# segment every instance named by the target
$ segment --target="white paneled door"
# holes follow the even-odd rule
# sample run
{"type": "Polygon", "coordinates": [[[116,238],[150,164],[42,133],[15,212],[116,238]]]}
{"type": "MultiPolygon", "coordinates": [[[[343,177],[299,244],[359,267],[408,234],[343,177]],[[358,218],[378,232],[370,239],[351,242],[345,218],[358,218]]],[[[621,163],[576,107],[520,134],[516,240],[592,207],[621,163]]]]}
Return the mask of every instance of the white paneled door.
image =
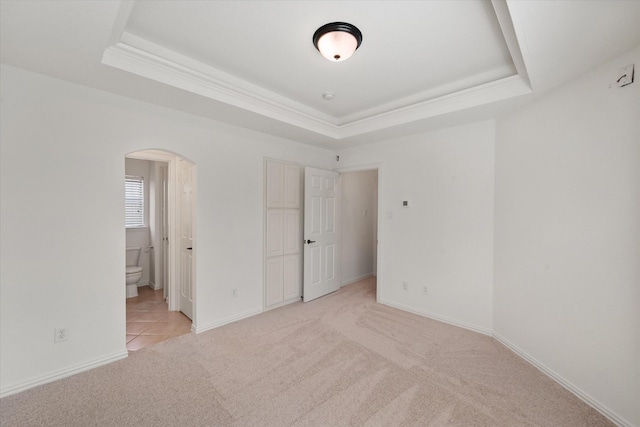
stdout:
{"type": "Polygon", "coordinates": [[[179,310],[192,320],[193,314],[193,279],[192,275],[193,259],[193,231],[192,227],[193,217],[193,166],[186,161],[180,159],[177,166],[178,174],[178,204],[177,208],[179,211],[178,219],[179,237],[179,310]]]}
{"type": "Polygon", "coordinates": [[[306,302],[335,291],[339,289],[337,246],[339,239],[339,231],[337,217],[337,200],[336,193],[338,177],[338,173],[324,170],[306,167],[305,171],[304,220],[304,266],[303,299],[306,302]]]}
{"type": "Polygon", "coordinates": [[[299,301],[302,291],[301,271],[302,267],[301,251],[302,229],[300,208],[301,192],[301,171],[300,166],[273,159],[265,159],[265,293],[264,306],[269,309],[293,302],[299,301]]]}

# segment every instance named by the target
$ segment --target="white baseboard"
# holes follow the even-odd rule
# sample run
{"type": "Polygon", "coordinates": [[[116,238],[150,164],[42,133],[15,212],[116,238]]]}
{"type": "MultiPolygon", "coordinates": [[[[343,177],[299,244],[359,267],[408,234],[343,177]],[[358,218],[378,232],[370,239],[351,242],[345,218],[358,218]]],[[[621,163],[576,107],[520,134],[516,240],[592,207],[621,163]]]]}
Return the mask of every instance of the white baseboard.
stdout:
{"type": "Polygon", "coordinates": [[[360,281],[374,276],[376,276],[371,273],[369,273],[358,277],[349,279],[344,282],[340,285],[341,287],[360,281]]]}
{"type": "Polygon", "coordinates": [[[428,312],[420,310],[401,304],[380,299],[379,303],[428,318],[459,327],[483,334],[484,335],[493,336],[493,331],[490,329],[478,326],[452,319],[428,312]]]}
{"type": "Polygon", "coordinates": [[[621,427],[634,427],[631,423],[618,416],[612,411],[585,392],[540,362],[499,334],[493,331],[493,337],[509,349],[528,362],[572,393],[599,412],[615,424],[621,427]]]}
{"type": "MultiPolygon", "coordinates": [[[[635,427],[632,423],[622,418],[585,392],[540,362],[499,334],[491,330],[462,322],[393,302],[380,299],[379,303],[428,318],[483,334],[491,336],[555,381],[592,407],[618,426],[623,427],[635,427]]],[[[9,386],[0,389],[0,398],[15,394],[28,389],[64,378],[123,359],[128,356],[128,352],[124,350],[89,361],[73,367],[60,370],[9,386]]],[[[192,326],[192,332],[200,333],[223,326],[230,323],[262,313],[263,309],[254,309],[197,327],[192,326]]]]}
{"type": "Polygon", "coordinates": [[[160,285],[156,285],[154,282],[150,281],[149,280],[148,286],[153,290],[158,290],[164,288],[160,285]]]}
{"type": "Polygon", "coordinates": [[[380,303],[386,305],[419,315],[486,335],[491,336],[502,344],[545,374],[599,412],[619,427],[635,427],[632,423],[622,418],[588,394],[531,356],[511,342],[494,331],[489,329],[478,327],[462,322],[412,308],[398,303],[380,300],[380,303]]]}
{"type": "Polygon", "coordinates": [[[251,310],[213,322],[202,325],[192,325],[192,331],[197,334],[213,329],[223,326],[230,323],[260,314],[263,312],[263,308],[251,310]]]}
{"type": "Polygon", "coordinates": [[[0,390],[0,398],[21,392],[31,388],[55,381],[67,377],[117,361],[126,358],[129,353],[125,350],[124,350],[86,362],[71,368],[62,369],[48,374],[33,378],[23,382],[6,387],[0,390]]]}

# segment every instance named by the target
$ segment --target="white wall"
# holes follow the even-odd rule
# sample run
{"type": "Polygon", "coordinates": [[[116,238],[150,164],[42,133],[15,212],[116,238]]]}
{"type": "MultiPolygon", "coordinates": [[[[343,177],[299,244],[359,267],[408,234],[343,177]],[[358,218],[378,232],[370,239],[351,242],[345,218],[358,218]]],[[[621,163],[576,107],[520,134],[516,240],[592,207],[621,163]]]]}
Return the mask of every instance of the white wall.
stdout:
{"type": "Polygon", "coordinates": [[[151,246],[150,232],[151,220],[150,210],[151,176],[150,170],[151,162],[145,160],[125,158],[125,175],[142,176],[144,180],[144,219],[145,227],[126,228],[126,247],[140,247],[141,251],[138,265],[143,268],[143,274],[137,286],[145,286],[149,284],[151,274],[150,269],[150,253],[146,252],[146,248],[151,246]]]}
{"type": "Polygon", "coordinates": [[[198,168],[197,236],[196,247],[196,328],[204,329],[262,310],[263,292],[263,157],[271,157],[331,170],[334,153],[88,88],[3,65],[1,70],[0,165],[0,263],[0,393],[8,393],[125,355],[125,288],[124,284],[125,246],[123,182],[125,153],[154,147],[174,152],[195,162],[198,168]],[[70,339],[64,343],[53,344],[54,327],[68,326],[70,339]],[[238,288],[238,297],[231,299],[231,288],[238,288]]]}
{"type": "Polygon", "coordinates": [[[492,328],[494,137],[494,121],[487,121],[340,151],[340,168],[379,164],[380,197],[379,236],[378,294],[381,302],[403,308],[490,334],[492,328]],[[401,207],[402,200],[409,200],[412,205],[409,209],[401,207]],[[422,295],[422,286],[428,286],[428,295],[422,295]],[[407,292],[402,289],[403,280],[409,284],[407,292]]]}
{"type": "Polygon", "coordinates": [[[640,426],[640,255],[640,84],[638,78],[640,63],[640,47],[633,51],[575,80],[530,106],[498,120],[496,149],[495,260],[495,331],[505,340],[580,392],[632,425],[640,426]],[[615,81],[618,69],[631,63],[636,65],[636,82],[626,87],[609,89],[608,84],[615,81]]]}
{"type": "Polygon", "coordinates": [[[342,173],[340,177],[341,211],[341,247],[340,252],[341,284],[344,285],[375,274],[374,265],[375,252],[374,248],[377,229],[376,215],[377,207],[376,199],[377,189],[377,170],[362,171],[342,173]]]}
{"type": "MultiPolygon", "coordinates": [[[[380,301],[485,332],[494,332],[502,340],[568,384],[621,424],[640,425],[640,265],[640,81],[623,89],[606,89],[618,68],[633,62],[640,66],[638,49],[572,82],[533,105],[496,121],[482,122],[340,151],[340,168],[379,164],[381,201],[379,287],[380,301]],[[413,204],[408,210],[399,206],[406,198],[413,204]],[[494,208],[495,212],[495,291],[494,286],[494,208]],[[421,286],[428,285],[429,295],[421,295],[421,286]],[[402,281],[409,282],[409,291],[402,291],[402,281]],[[494,204],[494,143],[495,147],[495,209],[494,204]]],[[[175,152],[196,162],[198,169],[196,327],[203,329],[262,310],[262,218],[263,157],[271,157],[326,169],[334,167],[332,153],[12,68],[2,66],[0,124],[0,393],[7,393],[71,371],[125,355],[123,178],[125,153],[154,147],[175,152]],[[68,326],[71,340],[53,345],[53,327],[68,326]],[[238,298],[230,299],[232,287],[238,287],[238,298]]]]}

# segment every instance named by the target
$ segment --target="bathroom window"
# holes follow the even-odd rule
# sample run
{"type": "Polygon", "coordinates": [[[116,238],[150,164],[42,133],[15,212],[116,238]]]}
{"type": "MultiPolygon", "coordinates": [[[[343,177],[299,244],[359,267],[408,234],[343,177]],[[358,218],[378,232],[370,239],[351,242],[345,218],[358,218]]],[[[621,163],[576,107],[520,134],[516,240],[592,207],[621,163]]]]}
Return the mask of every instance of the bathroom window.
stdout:
{"type": "Polygon", "coordinates": [[[126,175],[125,180],[125,221],[126,227],[144,227],[144,179],[140,176],[136,176],[126,175]]]}

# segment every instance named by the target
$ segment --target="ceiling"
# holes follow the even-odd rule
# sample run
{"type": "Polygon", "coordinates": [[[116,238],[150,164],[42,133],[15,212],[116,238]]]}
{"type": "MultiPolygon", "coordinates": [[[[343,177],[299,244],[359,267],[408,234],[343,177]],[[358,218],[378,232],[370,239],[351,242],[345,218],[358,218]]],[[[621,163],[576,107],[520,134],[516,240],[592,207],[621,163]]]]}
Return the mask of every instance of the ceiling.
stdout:
{"type": "Polygon", "coordinates": [[[640,0],[542,1],[467,0],[461,1],[164,1],[0,1],[0,58],[1,62],[138,99],[309,144],[335,149],[491,117],[521,104],[640,44],[640,0]],[[325,60],[311,43],[316,28],[334,20],[354,24],[363,32],[363,44],[349,60],[335,63],[325,60]],[[322,98],[325,92],[336,94],[331,102],[322,98]]]}

